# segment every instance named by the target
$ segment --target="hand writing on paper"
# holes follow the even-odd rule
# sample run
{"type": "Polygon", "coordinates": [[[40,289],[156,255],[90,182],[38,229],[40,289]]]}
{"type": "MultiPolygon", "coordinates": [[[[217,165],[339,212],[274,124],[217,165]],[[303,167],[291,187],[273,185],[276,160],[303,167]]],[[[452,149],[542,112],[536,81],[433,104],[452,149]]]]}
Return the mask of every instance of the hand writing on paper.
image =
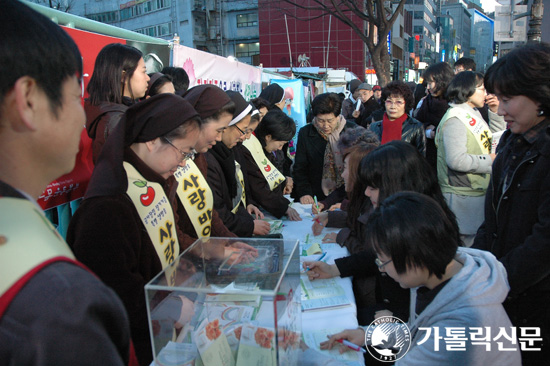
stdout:
{"type": "Polygon", "coordinates": [[[312,196],[310,195],[305,195],[301,197],[300,198],[300,203],[303,204],[314,204],[314,200],[312,196]]]}
{"type": "Polygon", "coordinates": [[[289,206],[286,212],[286,214],[289,220],[292,221],[302,221],[302,219],[296,210],[289,206]]]}
{"type": "Polygon", "coordinates": [[[346,346],[338,342],[338,340],[346,340],[354,344],[362,347],[364,345],[365,337],[365,331],[361,328],[357,329],[353,329],[345,330],[339,333],[332,335],[327,341],[319,343],[322,350],[332,349],[336,344],[339,348],[339,352],[342,353],[349,351],[350,349],[346,346]]]}
{"type": "Polygon", "coordinates": [[[337,233],[329,233],[325,235],[325,236],[322,240],[323,243],[336,243],[337,233]]]}
{"type": "Polygon", "coordinates": [[[253,234],[256,235],[265,235],[269,234],[270,230],[270,225],[268,222],[260,220],[254,220],[254,227],[253,234]]]}
{"type": "Polygon", "coordinates": [[[335,264],[330,265],[322,261],[312,261],[314,262],[305,261],[303,264],[303,268],[307,270],[306,274],[308,275],[309,280],[322,279],[326,279],[340,276],[340,272],[338,268],[335,264]]]}
{"type": "Polygon", "coordinates": [[[317,205],[319,209],[317,209],[316,205],[312,205],[312,213],[315,214],[319,214],[324,208],[324,204],[320,202],[319,201],[318,205],[317,205]]]}
{"type": "Polygon", "coordinates": [[[255,216],[256,219],[262,219],[264,218],[264,214],[259,210],[259,208],[254,205],[250,204],[248,204],[246,208],[247,211],[250,215],[255,216]]]}
{"type": "Polygon", "coordinates": [[[325,226],[327,225],[328,221],[328,213],[324,212],[323,212],[319,214],[315,216],[314,216],[313,220],[312,231],[314,235],[315,236],[316,236],[320,235],[325,226]]]}
{"type": "Polygon", "coordinates": [[[293,179],[290,177],[286,177],[286,184],[284,189],[283,192],[284,195],[289,194],[292,192],[293,188],[293,179]]]}

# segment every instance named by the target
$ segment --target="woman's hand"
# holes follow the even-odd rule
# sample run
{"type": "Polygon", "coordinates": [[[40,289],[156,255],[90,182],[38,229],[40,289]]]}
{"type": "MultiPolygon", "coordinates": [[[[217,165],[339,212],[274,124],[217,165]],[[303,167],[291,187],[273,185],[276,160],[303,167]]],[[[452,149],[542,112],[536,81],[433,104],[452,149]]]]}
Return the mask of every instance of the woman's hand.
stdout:
{"type": "Polygon", "coordinates": [[[434,125],[430,125],[426,127],[426,138],[433,139],[435,138],[436,127],[434,125]]]}
{"type": "Polygon", "coordinates": [[[260,220],[254,220],[254,227],[253,234],[256,235],[265,235],[269,234],[270,229],[270,225],[268,222],[260,220]]]}
{"type": "Polygon", "coordinates": [[[323,243],[336,243],[337,233],[329,233],[325,235],[325,236],[322,240],[323,243]]]}
{"type": "Polygon", "coordinates": [[[319,202],[317,206],[318,206],[318,210],[315,204],[312,205],[312,213],[315,214],[319,214],[324,208],[324,204],[320,202],[319,202]]]}
{"type": "Polygon", "coordinates": [[[324,212],[314,216],[313,220],[314,222],[312,226],[312,231],[314,235],[315,236],[316,236],[320,235],[322,231],[326,226],[328,222],[328,213],[324,212]]]}
{"type": "Polygon", "coordinates": [[[308,275],[309,280],[322,279],[326,279],[340,276],[340,272],[338,268],[335,264],[330,265],[325,262],[321,261],[316,261],[312,262],[306,261],[303,264],[303,268],[307,270],[306,274],[308,275]]]}
{"type": "Polygon", "coordinates": [[[489,110],[496,114],[498,113],[499,101],[495,94],[487,94],[486,99],[485,97],[485,102],[488,106],[489,110]]]}
{"type": "Polygon", "coordinates": [[[326,342],[321,342],[320,347],[323,350],[332,349],[335,345],[339,346],[339,352],[342,353],[346,352],[350,350],[347,346],[337,342],[339,340],[346,340],[360,347],[364,346],[365,338],[365,331],[361,328],[353,329],[345,330],[339,333],[332,335],[326,342]]]}
{"type": "Polygon", "coordinates": [[[341,209],[341,203],[337,203],[333,205],[327,210],[329,211],[333,211],[341,209]]]}
{"type": "Polygon", "coordinates": [[[305,195],[301,197],[300,198],[300,203],[303,204],[314,204],[314,200],[312,196],[310,195],[305,195]]]}
{"type": "Polygon", "coordinates": [[[301,217],[300,216],[296,210],[289,206],[286,212],[286,214],[289,220],[294,221],[302,221],[301,217]]]}
{"type": "Polygon", "coordinates": [[[251,204],[248,204],[246,208],[247,211],[250,215],[255,216],[256,219],[262,219],[264,218],[264,214],[259,210],[259,208],[251,204]]]}
{"type": "Polygon", "coordinates": [[[292,192],[293,188],[293,180],[292,178],[287,176],[286,179],[286,184],[284,189],[283,192],[284,195],[289,194],[292,192]]]}

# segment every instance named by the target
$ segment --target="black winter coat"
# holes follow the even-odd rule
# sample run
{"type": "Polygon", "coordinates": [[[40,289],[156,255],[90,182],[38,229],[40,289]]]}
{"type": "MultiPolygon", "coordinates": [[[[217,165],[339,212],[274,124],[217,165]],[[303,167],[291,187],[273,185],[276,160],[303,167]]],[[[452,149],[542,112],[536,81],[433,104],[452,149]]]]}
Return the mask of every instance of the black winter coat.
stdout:
{"type": "MultiPolygon", "coordinates": [[[[426,151],[426,141],[424,129],[422,124],[417,120],[409,116],[403,123],[402,128],[402,139],[400,140],[410,143],[417,148],[418,151],[425,157],[426,151]]],[[[382,121],[373,122],[370,126],[370,130],[376,133],[379,139],[381,140],[383,130],[382,125],[382,121]]]]}
{"type": "MultiPolygon", "coordinates": [[[[541,327],[542,344],[550,344],[550,313],[547,306],[550,301],[550,120],[546,119],[532,144],[528,143],[521,135],[512,134],[509,130],[504,133],[499,144],[497,157],[494,162],[491,180],[486,194],[485,211],[485,221],[478,230],[473,247],[490,251],[503,263],[507,271],[511,290],[507,299],[503,304],[514,326],[531,327],[541,327]],[[501,185],[508,166],[515,158],[515,153],[519,150],[525,153],[516,155],[520,160],[506,189],[502,189],[501,185]]],[[[547,362],[548,352],[521,352],[524,364],[542,364],[547,362]]]]}
{"type": "MultiPolygon", "coordinates": [[[[324,159],[326,146],[328,142],[319,134],[313,124],[309,124],[299,129],[298,137],[297,148],[293,170],[294,187],[292,197],[298,200],[305,195],[317,196],[318,200],[324,200],[327,196],[323,193],[321,185],[324,159]]],[[[348,128],[352,128],[358,126],[352,122],[347,122],[342,132],[348,128]]]]}

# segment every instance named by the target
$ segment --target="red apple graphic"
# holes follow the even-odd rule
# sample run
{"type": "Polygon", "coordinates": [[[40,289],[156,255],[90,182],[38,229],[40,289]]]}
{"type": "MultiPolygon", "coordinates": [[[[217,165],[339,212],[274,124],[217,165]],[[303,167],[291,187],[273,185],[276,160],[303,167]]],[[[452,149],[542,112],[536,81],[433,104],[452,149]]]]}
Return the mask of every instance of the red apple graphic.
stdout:
{"type": "Polygon", "coordinates": [[[263,164],[265,165],[264,170],[267,172],[271,171],[271,167],[268,163],[267,159],[265,159],[262,161],[262,165],[263,164]]]}
{"type": "Polygon", "coordinates": [[[469,123],[472,127],[473,126],[476,124],[476,121],[473,117],[469,123]]]}
{"type": "Polygon", "coordinates": [[[145,181],[136,181],[132,182],[138,187],[143,188],[147,187],[147,192],[143,194],[140,195],[140,199],[141,203],[145,206],[147,206],[151,205],[154,200],[155,196],[155,192],[153,188],[149,186],[147,186],[147,182],[145,181]]]}

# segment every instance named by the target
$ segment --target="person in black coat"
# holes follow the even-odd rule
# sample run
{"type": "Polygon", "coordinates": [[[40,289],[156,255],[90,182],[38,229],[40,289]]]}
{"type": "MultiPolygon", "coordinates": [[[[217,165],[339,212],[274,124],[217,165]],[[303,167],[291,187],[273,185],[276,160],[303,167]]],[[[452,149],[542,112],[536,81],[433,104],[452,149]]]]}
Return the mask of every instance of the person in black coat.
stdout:
{"type": "Polygon", "coordinates": [[[291,186],[288,190],[286,178],[283,173],[284,158],[281,150],[283,145],[294,136],[296,129],[295,122],[283,112],[277,109],[273,109],[267,113],[256,129],[255,134],[243,142],[242,154],[245,160],[245,170],[248,177],[250,192],[254,201],[277,218],[281,218],[285,213],[292,221],[301,221],[299,214],[290,205],[290,201],[283,196],[291,191],[291,186]],[[282,154],[277,156],[278,151],[282,154]]]}
{"type": "Polygon", "coordinates": [[[214,196],[214,207],[227,228],[239,237],[249,237],[253,235],[268,235],[270,228],[269,223],[261,220],[264,216],[252,202],[249,192],[248,179],[243,172],[246,163],[242,155],[241,146],[236,146],[246,139],[256,127],[259,119],[255,119],[252,127],[251,122],[253,110],[252,105],[246,102],[238,92],[228,91],[227,93],[235,104],[234,117],[222,134],[222,142],[215,145],[205,154],[208,165],[207,180],[214,196]]]}
{"type": "Polygon", "coordinates": [[[423,127],[421,123],[407,114],[407,111],[411,110],[413,101],[412,93],[410,89],[404,82],[398,81],[393,81],[385,86],[382,92],[381,100],[385,106],[385,112],[381,121],[373,122],[370,126],[370,130],[374,131],[380,140],[381,145],[393,140],[401,140],[409,143],[416,147],[421,154],[425,156],[426,141],[423,127]]]}
{"type": "Polygon", "coordinates": [[[485,75],[484,85],[490,93],[496,94],[500,101],[498,112],[509,124],[509,128],[501,138],[493,164],[491,181],[486,194],[485,209],[485,220],[478,231],[472,247],[490,251],[502,262],[508,274],[510,293],[503,304],[514,326],[538,328],[541,335],[532,338],[541,339],[526,348],[541,348],[536,351],[527,351],[522,348],[522,360],[524,365],[546,365],[550,356],[550,313],[547,308],[550,301],[550,202],[550,112],[550,46],[546,44],[532,44],[515,49],[492,65],[485,75]]]}
{"type": "Polygon", "coordinates": [[[296,155],[293,170],[294,186],[293,197],[303,204],[313,204],[315,195],[320,201],[324,199],[333,191],[343,184],[341,174],[343,170],[343,158],[341,152],[337,147],[340,134],[345,129],[357,126],[352,122],[347,122],[340,113],[341,109],[341,103],[339,97],[334,93],[325,93],[317,96],[312,102],[313,122],[301,128],[299,132],[296,155]]]}

